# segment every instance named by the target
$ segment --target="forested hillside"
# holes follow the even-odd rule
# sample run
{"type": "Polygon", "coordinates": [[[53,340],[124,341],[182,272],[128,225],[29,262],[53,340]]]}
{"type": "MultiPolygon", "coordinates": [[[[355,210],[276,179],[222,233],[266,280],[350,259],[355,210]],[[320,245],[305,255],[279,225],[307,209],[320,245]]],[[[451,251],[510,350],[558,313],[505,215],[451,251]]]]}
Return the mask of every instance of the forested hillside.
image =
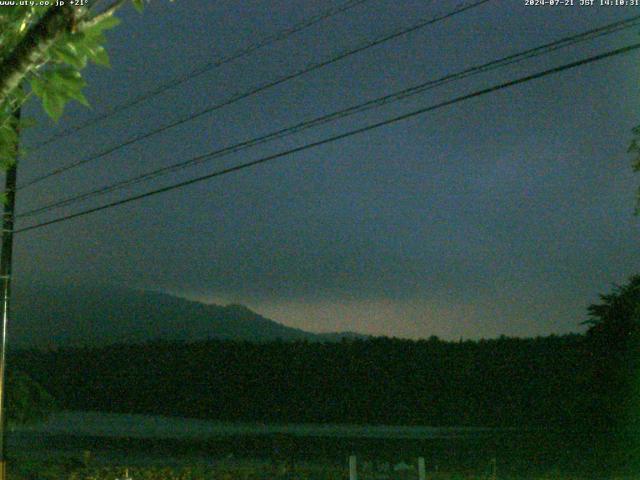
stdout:
{"type": "Polygon", "coordinates": [[[505,338],[487,341],[444,342],[433,338],[424,342],[381,338],[337,343],[279,342],[263,344],[244,342],[211,341],[187,344],[160,342],[137,345],[117,345],[96,349],[70,349],[48,352],[19,352],[12,360],[16,366],[28,372],[59,400],[63,408],[118,412],[162,414],[225,420],[284,422],[336,422],[487,426],[556,425],[581,424],[610,426],[609,419],[612,414],[608,398],[600,397],[601,390],[593,382],[607,382],[585,336],[573,336],[530,339],[505,338]]]}
{"type": "Polygon", "coordinates": [[[602,303],[589,306],[589,329],[585,335],[552,336],[527,339],[501,337],[493,340],[446,342],[435,337],[418,341],[383,338],[345,339],[337,343],[300,341],[259,343],[217,340],[194,342],[157,341],[148,343],[45,350],[32,349],[14,352],[10,359],[12,367],[23,370],[48,390],[64,409],[95,410],[111,412],[159,414],[225,420],[272,422],[322,422],[425,425],[567,427],[614,430],[640,425],[640,387],[640,275],[632,277],[627,285],[615,287],[613,293],[601,296],[602,303]]]}

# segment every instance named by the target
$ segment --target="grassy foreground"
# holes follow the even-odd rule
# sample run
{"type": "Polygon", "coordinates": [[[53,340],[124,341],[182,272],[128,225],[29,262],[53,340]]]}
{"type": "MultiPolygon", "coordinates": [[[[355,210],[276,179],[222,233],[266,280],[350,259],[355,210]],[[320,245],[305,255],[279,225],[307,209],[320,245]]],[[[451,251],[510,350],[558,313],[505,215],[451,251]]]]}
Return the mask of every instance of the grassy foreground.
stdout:
{"type": "MultiPolygon", "coordinates": [[[[282,465],[278,466],[262,463],[226,464],[222,462],[214,466],[206,465],[199,465],[175,467],[135,467],[119,466],[97,467],[87,466],[76,460],[64,460],[66,461],[26,462],[10,464],[8,474],[9,480],[168,480],[349,480],[348,466],[310,465],[297,466],[292,470],[282,465]]],[[[570,475],[551,471],[543,475],[527,476],[501,475],[488,472],[483,474],[454,472],[427,472],[426,480],[583,480],[591,477],[570,475]]],[[[359,471],[358,480],[418,480],[418,473],[414,471],[379,473],[359,471]]],[[[610,476],[609,480],[632,480],[632,476],[610,476]]]]}

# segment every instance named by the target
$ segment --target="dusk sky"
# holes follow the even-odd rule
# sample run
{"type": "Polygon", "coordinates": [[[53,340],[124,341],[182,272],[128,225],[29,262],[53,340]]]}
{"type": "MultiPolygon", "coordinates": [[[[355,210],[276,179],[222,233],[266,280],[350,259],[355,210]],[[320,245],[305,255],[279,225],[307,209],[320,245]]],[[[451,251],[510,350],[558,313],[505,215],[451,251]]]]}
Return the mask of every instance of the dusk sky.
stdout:
{"type": "MultiPolygon", "coordinates": [[[[416,338],[437,335],[447,339],[558,334],[583,330],[588,305],[639,270],[638,217],[633,217],[634,197],[640,178],[632,172],[627,148],[633,127],[640,123],[640,53],[636,51],[507,89],[221,177],[15,236],[15,283],[104,284],[165,291],[208,302],[241,303],[278,322],[312,331],[353,330],[364,333],[416,338]]],[[[145,92],[346,1],[234,0],[154,0],[140,16],[128,4],[119,14],[123,24],[108,33],[112,69],[90,67],[86,72],[90,109],[71,103],[58,125],[44,117],[36,101],[25,112],[40,122],[24,134],[26,155],[18,170],[19,184],[243,92],[430,17],[446,13],[472,1],[370,0],[205,74],[38,150],[29,147],[145,92]]],[[[495,0],[349,57],[17,192],[18,213],[248,139],[436,78],[638,14],[640,7],[570,6],[525,6],[525,0],[495,0]]],[[[640,26],[498,70],[459,81],[395,103],[180,171],[137,186],[17,222],[20,228],[275,153],[519,77],[639,41],[640,26]]]]}

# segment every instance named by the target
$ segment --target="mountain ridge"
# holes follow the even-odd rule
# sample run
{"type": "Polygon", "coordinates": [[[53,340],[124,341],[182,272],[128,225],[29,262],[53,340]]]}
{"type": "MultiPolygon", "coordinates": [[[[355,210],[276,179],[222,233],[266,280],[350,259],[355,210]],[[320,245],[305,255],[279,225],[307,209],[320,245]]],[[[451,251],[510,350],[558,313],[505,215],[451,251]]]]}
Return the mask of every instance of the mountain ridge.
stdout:
{"type": "Polygon", "coordinates": [[[344,338],[366,338],[366,336],[349,332],[315,333],[287,326],[263,316],[247,307],[236,303],[227,305],[207,304],[158,291],[125,289],[121,287],[88,286],[17,286],[14,290],[13,313],[14,318],[9,327],[9,343],[17,348],[83,346],[97,346],[118,343],[138,343],[157,340],[176,341],[195,341],[213,339],[265,342],[278,340],[287,341],[301,340],[325,342],[340,341],[344,338]]]}

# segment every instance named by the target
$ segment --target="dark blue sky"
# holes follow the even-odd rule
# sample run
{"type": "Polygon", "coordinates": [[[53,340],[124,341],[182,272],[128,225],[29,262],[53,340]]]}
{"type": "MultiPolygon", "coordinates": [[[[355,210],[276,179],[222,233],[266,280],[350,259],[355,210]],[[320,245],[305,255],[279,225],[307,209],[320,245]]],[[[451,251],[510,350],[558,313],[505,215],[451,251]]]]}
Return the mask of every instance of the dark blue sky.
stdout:
{"type": "MultiPolygon", "coordinates": [[[[163,290],[218,303],[239,302],[283,323],[315,331],[348,330],[399,336],[490,337],[501,335],[540,335],[578,331],[589,303],[639,269],[638,218],[632,216],[636,183],[626,151],[632,127],[640,122],[638,87],[640,54],[633,53],[508,89],[267,164],[117,208],[19,235],[16,239],[16,282],[108,283],[163,290]]],[[[399,89],[640,13],[634,7],[526,7],[523,1],[497,0],[374,48],[193,121],[18,193],[20,211],[241,141],[399,89]]],[[[122,24],[108,35],[112,69],[88,69],[90,110],[73,104],[57,126],[30,107],[41,124],[25,134],[25,147],[219,57],[341,2],[155,0],[140,17],[130,7],[121,12],[122,24]]],[[[454,9],[460,2],[373,0],[242,59],[212,71],[154,99],[28,155],[20,166],[19,179],[26,180],[262,83],[429,16],[454,9]]],[[[414,98],[186,170],[126,192],[143,191],[302,144],[497,83],[637,41],[639,32],[631,30],[490,73],[450,84],[414,98]]],[[[80,205],[39,216],[40,221],[80,209],[80,205]]],[[[126,195],[120,192],[81,205],[87,207],[126,195]]]]}

